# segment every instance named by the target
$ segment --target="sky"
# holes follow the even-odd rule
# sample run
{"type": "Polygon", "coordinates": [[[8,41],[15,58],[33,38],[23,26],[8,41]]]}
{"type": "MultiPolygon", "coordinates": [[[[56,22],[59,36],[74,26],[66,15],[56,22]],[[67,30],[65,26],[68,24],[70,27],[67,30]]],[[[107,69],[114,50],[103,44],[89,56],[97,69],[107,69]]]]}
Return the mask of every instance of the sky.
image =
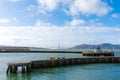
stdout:
{"type": "Polygon", "coordinates": [[[61,48],[66,48],[75,46],[81,44],[98,44],[105,43],[120,44],[120,0],[0,0],[0,45],[22,46],[35,47],[56,48],[57,48],[59,44],[61,48]]]}

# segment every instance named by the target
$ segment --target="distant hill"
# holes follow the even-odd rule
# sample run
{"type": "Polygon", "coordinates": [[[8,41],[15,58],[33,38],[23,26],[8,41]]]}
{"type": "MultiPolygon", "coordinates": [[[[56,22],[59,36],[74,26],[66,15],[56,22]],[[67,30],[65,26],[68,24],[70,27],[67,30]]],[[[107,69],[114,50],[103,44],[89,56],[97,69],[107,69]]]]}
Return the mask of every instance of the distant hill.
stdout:
{"type": "Polygon", "coordinates": [[[108,43],[105,43],[96,45],[88,44],[83,44],[72,47],[71,49],[94,49],[99,46],[100,47],[103,49],[114,49],[112,48],[116,49],[120,49],[120,45],[118,44],[112,44],[108,43]]]}

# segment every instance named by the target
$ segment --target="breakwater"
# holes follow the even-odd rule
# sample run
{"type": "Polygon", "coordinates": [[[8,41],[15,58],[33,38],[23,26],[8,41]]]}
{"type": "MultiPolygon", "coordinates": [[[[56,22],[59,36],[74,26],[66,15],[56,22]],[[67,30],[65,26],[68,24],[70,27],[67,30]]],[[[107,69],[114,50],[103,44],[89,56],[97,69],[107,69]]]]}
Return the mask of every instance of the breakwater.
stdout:
{"type": "Polygon", "coordinates": [[[19,53],[23,52],[28,53],[82,53],[82,51],[78,50],[66,50],[62,49],[64,50],[58,49],[39,49],[39,50],[28,48],[30,47],[0,47],[0,53],[19,53]]]}
{"type": "Polygon", "coordinates": [[[82,51],[78,50],[45,50],[33,51],[32,50],[27,52],[34,53],[81,53],[82,55],[82,51]]]}
{"type": "Polygon", "coordinates": [[[22,72],[24,73],[32,71],[34,69],[45,68],[52,67],[67,66],[80,64],[84,64],[99,63],[120,63],[120,57],[93,57],[89,58],[59,58],[51,60],[40,60],[26,61],[28,62],[25,61],[21,62],[23,61],[19,62],[12,62],[8,63],[8,66],[7,73],[16,73],[18,68],[18,67],[22,67],[22,72]]]}
{"type": "Polygon", "coordinates": [[[0,51],[0,53],[78,53],[82,54],[82,51],[78,50],[36,50],[32,51],[32,50],[25,51],[19,50],[20,51],[14,50],[15,51],[10,50],[12,51],[0,51]]]}

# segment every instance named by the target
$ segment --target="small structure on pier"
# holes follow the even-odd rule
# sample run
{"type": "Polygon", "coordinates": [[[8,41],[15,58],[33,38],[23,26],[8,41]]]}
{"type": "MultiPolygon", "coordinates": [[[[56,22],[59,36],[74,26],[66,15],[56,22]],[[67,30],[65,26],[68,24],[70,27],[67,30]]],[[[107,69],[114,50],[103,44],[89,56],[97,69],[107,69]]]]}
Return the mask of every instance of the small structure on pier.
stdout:
{"type": "Polygon", "coordinates": [[[31,61],[21,61],[19,62],[12,62],[7,64],[8,66],[7,70],[7,74],[10,73],[17,73],[18,67],[19,67],[23,68],[21,69],[23,74],[24,73],[32,71],[31,70],[31,61]]]}
{"type": "Polygon", "coordinates": [[[94,51],[94,53],[102,53],[102,51],[100,47],[97,47],[94,51]]]}
{"type": "Polygon", "coordinates": [[[98,47],[93,51],[83,52],[83,54],[82,52],[83,56],[101,56],[99,57],[108,56],[114,56],[114,52],[102,51],[103,50],[99,47],[98,47]]]}

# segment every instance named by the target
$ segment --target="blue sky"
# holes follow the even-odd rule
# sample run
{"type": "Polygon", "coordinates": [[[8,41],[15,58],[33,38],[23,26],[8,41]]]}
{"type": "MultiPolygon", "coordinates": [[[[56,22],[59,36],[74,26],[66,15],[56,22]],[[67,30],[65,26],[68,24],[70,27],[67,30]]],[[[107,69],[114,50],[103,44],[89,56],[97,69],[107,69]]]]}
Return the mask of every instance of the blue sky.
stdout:
{"type": "Polygon", "coordinates": [[[62,47],[70,47],[74,46],[78,44],[86,44],[84,43],[91,44],[109,43],[116,44],[120,44],[120,38],[119,40],[120,32],[120,0],[0,0],[0,44],[3,45],[9,45],[26,46],[47,47],[52,48],[56,48],[59,43],[62,47]]]}

